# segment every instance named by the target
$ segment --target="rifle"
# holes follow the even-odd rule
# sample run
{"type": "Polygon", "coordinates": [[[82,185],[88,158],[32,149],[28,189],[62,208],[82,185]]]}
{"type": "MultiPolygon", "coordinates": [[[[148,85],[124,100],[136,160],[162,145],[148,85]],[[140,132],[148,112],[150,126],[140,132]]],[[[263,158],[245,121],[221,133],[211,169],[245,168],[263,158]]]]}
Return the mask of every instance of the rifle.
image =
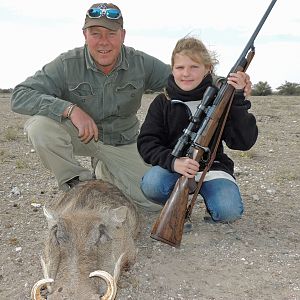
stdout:
{"type": "MultiPolygon", "coordinates": [[[[179,139],[172,152],[173,156],[178,157],[187,156],[206,165],[198,184],[192,179],[182,176],[178,179],[170,196],[153,226],[150,237],[157,240],[178,248],[181,242],[183,231],[185,221],[190,218],[192,209],[196,198],[200,189],[205,175],[213,161],[222,133],[235,91],[234,87],[224,81],[220,86],[218,90],[213,87],[208,87],[204,94],[202,102],[197,108],[197,110],[191,118],[188,127],[184,130],[183,134],[179,139]],[[214,143],[213,155],[208,147],[217,134],[217,139],[214,143]],[[194,193],[191,203],[189,205],[189,194],[194,193]]],[[[272,0],[263,16],[237,61],[231,69],[226,78],[232,73],[239,71],[245,72],[253,59],[255,52],[254,41],[271,11],[274,5],[277,0],[272,0]]]]}

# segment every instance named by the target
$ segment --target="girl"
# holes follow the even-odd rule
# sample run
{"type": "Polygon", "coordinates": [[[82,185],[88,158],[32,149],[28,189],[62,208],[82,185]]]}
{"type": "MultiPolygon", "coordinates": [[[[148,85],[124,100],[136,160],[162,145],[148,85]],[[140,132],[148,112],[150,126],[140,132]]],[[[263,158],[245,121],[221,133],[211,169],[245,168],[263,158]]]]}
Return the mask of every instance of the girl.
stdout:
{"type": "MultiPolygon", "coordinates": [[[[158,95],[151,104],[139,135],[137,143],[139,152],[146,163],[153,165],[144,175],[141,181],[141,188],[144,194],[149,200],[162,205],[167,201],[179,177],[183,175],[189,178],[196,176],[196,181],[203,168],[199,163],[191,158],[185,157],[176,158],[171,153],[178,140],[189,123],[189,116],[195,111],[188,112],[186,105],[192,110],[196,108],[202,98],[205,91],[208,87],[213,85],[212,73],[217,62],[200,40],[192,37],[186,37],[178,41],[173,51],[171,60],[172,72],[170,76],[164,93],[158,95]],[[179,104],[171,100],[180,100],[187,105],[179,104]]],[[[207,210],[214,221],[219,222],[229,222],[240,218],[243,212],[243,204],[240,192],[234,177],[234,163],[224,152],[222,142],[220,142],[215,159],[201,186],[200,193],[205,202],[207,210]]],[[[246,74],[242,72],[229,74],[228,81],[236,90],[222,136],[222,140],[230,149],[247,151],[255,144],[258,133],[255,117],[247,111],[252,107],[250,101],[245,99],[243,92],[246,85],[246,74]]]]}

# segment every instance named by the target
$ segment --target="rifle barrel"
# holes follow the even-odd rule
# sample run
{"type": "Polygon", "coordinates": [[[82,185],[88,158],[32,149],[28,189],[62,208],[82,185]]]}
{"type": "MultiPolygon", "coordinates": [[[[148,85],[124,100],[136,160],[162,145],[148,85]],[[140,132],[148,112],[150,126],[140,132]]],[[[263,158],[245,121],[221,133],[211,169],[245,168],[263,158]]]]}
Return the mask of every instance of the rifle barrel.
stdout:
{"type": "Polygon", "coordinates": [[[250,38],[244,49],[242,53],[233,67],[229,73],[237,72],[236,71],[237,69],[240,65],[243,60],[251,48],[255,49],[254,48],[254,41],[265,22],[272,9],[275,4],[277,0],[272,0],[267,9],[256,28],[254,32],[250,38]]]}

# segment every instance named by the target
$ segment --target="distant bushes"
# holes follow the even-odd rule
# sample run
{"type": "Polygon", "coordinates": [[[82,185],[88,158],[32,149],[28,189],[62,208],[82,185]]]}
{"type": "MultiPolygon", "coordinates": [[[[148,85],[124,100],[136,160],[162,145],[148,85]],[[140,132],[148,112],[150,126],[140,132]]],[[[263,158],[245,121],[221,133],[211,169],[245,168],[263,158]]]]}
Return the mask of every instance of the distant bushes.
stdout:
{"type": "Polygon", "coordinates": [[[269,86],[268,82],[259,81],[258,83],[253,85],[251,94],[254,96],[266,96],[271,95],[273,94],[290,96],[291,95],[299,96],[300,94],[300,84],[298,83],[293,83],[285,81],[285,83],[275,89],[278,91],[273,92],[270,85],[269,86]]]}
{"type": "Polygon", "coordinates": [[[267,96],[272,94],[272,90],[270,85],[266,82],[263,82],[261,81],[256,84],[253,85],[251,94],[254,96],[267,96]]]}
{"type": "Polygon", "coordinates": [[[279,96],[280,95],[300,95],[300,84],[296,83],[292,83],[285,81],[285,84],[282,85],[277,88],[279,96]]]}
{"type": "Polygon", "coordinates": [[[7,89],[0,89],[0,93],[12,93],[13,91],[13,89],[11,88],[7,89]]]}

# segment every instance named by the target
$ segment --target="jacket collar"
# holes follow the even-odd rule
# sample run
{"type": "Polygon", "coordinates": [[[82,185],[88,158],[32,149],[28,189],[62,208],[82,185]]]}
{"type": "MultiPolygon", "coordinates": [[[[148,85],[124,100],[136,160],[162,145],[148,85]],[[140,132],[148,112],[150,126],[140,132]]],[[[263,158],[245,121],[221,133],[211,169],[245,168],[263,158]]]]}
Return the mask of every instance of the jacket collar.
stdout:
{"type": "Polygon", "coordinates": [[[167,98],[174,100],[174,99],[183,101],[184,102],[189,101],[193,101],[202,99],[207,87],[212,85],[212,78],[211,74],[207,74],[196,88],[190,91],[185,91],[180,88],[175,82],[174,77],[172,74],[170,74],[167,85],[165,91],[167,98]]]}

